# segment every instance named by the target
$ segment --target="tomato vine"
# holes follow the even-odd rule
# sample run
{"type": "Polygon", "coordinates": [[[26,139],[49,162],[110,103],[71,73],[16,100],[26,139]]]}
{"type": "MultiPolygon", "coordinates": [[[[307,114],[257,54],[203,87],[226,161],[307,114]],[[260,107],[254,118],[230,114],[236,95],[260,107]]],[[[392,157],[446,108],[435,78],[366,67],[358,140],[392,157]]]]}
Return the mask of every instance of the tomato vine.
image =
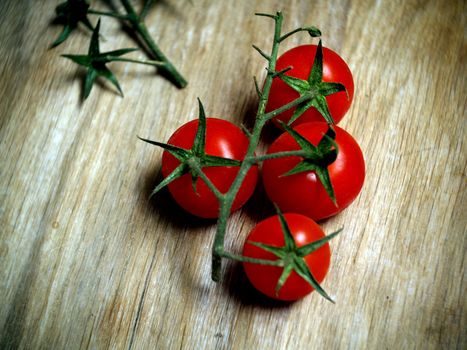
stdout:
{"type": "MultiPolygon", "coordinates": [[[[240,166],[240,170],[229,191],[224,196],[219,196],[220,206],[220,210],[216,233],[212,250],[212,271],[211,276],[214,281],[219,281],[221,276],[222,259],[225,258],[241,261],[249,261],[246,257],[228,252],[224,249],[224,244],[228,218],[234,197],[238,190],[250,167],[257,163],[257,158],[255,156],[255,151],[258,145],[261,133],[266,123],[281,113],[302,103],[311,100],[317,95],[313,90],[303,93],[300,97],[285,105],[267,113],[265,112],[271,86],[274,78],[282,75],[291,68],[288,67],[278,72],[275,70],[280,44],[283,40],[294,33],[302,31],[307,31],[313,37],[317,37],[321,35],[320,31],[314,27],[299,28],[283,35],[282,28],[283,16],[281,12],[277,12],[275,15],[260,13],[255,15],[273,18],[275,25],[271,54],[269,56],[259,49],[256,50],[268,61],[267,74],[262,92],[256,83],[257,91],[259,99],[259,103],[253,128],[250,134],[250,143],[244,160],[240,166]]],[[[256,261],[259,263],[270,264],[270,261],[256,261]]]]}
{"type": "MultiPolygon", "coordinates": [[[[212,247],[212,264],[211,279],[217,282],[221,280],[222,259],[230,259],[242,262],[280,267],[284,269],[283,276],[278,285],[279,290],[293,270],[304,277],[306,281],[326,299],[331,300],[315,279],[302,260],[304,252],[311,253],[315,247],[325,243],[338,234],[339,231],[325,237],[320,243],[316,242],[303,249],[296,246],[279,209],[277,209],[287,244],[282,248],[274,248],[280,259],[270,260],[237,254],[227,251],[224,246],[228,220],[236,197],[247,175],[253,167],[262,161],[283,157],[298,156],[304,159],[295,169],[291,169],[290,174],[305,171],[315,171],[331,200],[336,205],[336,200],[326,167],[336,159],[339,150],[335,141],[334,122],[330,114],[325,97],[346,90],[342,83],[323,81],[323,55],[321,41],[317,47],[316,53],[308,80],[304,81],[284,76],[293,67],[285,67],[277,72],[276,67],[280,43],[293,34],[305,31],[312,37],[318,37],[322,34],[316,27],[301,27],[282,35],[283,17],[281,11],[275,14],[257,13],[255,15],[274,19],[274,33],[271,51],[269,55],[253,44],[253,48],[268,62],[266,79],[261,90],[255,77],[254,81],[259,102],[253,127],[250,131],[246,130],[249,142],[243,158],[237,165],[226,159],[217,159],[210,164],[204,151],[204,147],[206,122],[204,108],[199,100],[199,124],[197,134],[191,150],[174,149],[174,145],[143,139],[142,140],[163,148],[180,160],[180,165],[156,187],[156,191],[186,173],[190,173],[194,181],[198,178],[202,179],[218,200],[219,208],[216,231],[212,247]],[[282,113],[295,107],[299,112],[294,112],[294,117],[289,124],[293,123],[308,108],[315,107],[326,121],[328,130],[316,147],[286,124],[281,125],[297,143],[301,149],[267,154],[262,156],[255,155],[264,126],[282,113]],[[224,193],[218,190],[215,184],[203,171],[203,166],[226,166],[238,166],[238,172],[228,191],[224,193]],[[299,97],[275,109],[267,111],[267,106],[274,78],[280,79],[299,92],[299,97]],[[293,262],[290,260],[294,255],[293,262]]],[[[262,245],[263,248],[271,250],[270,246],[262,245]]]]}

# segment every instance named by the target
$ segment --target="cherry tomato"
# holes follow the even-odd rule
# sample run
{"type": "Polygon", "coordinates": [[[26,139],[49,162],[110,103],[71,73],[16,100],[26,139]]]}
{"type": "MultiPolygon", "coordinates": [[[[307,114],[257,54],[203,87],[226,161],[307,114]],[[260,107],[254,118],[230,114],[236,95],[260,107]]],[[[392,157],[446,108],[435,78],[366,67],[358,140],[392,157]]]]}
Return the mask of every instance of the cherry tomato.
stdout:
{"type": "MultiPolygon", "coordinates": [[[[272,298],[282,300],[290,301],[299,299],[314,291],[313,287],[293,270],[282,287],[276,292],[276,287],[279,279],[283,271],[283,267],[271,266],[245,262],[243,264],[247,277],[255,288],[262,293],[272,298]]],[[[278,215],[276,215],[260,222],[253,229],[248,236],[243,249],[243,256],[268,260],[276,260],[278,259],[274,254],[254,245],[248,242],[257,242],[277,247],[284,247],[285,243],[284,235],[278,215]]],[[[319,225],[309,218],[302,215],[287,212],[284,216],[297,247],[300,247],[318,240],[325,236],[319,225]]],[[[310,271],[317,281],[321,283],[326,275],[330,264],[330,251],[329,244],[325,243],[323,246],[303,258],[310,271]]]]}
{"type": "MultiPolygon", "coordinates": [[[[246,154],[249,141],[245,134],[235,125],[225,120],[213,118],[206,118],[206,133],[205,154],[238,160],[242,160],[246,154]]],[[[194,215],[205,218],[218,218],[219,207],[218,200],[202,179],[198,178],[196,184],[196,193],[193,188],[191,174],[186,174],[171,182],[168,186],[169,191],[177,203],[188,212],[194,215]]],[[[239,170],[238,166],[215,166],[211,167],[203,167],[203,171],[221,193],[226,193],[229,189],[239,170]]],[[[180,127],[169,139],[168,143],[187,150],[192,148],[198,125],[198,119],[189,122],[180,127]]],[[[232,211],[239,209],[250,197],[254,191],[259,171],[255,165],[248,172],[237,194],[232,207],[232,211]]],[[[165,178],[181,163],[168,152],[164,152],[162,159],[162,173],[165,178]]]]}
{"type": "MultiPolygon", "coordinates": [[[[264,161],[262,174],[264,186],[268,196],[283,212],[296,212],[307,216],[315,220],[323,219],[337,214],[349,205],[358,195],[363,185],[365,174],[365,167],[363,155],[357,143],[351,135],[341,128],[334,126],[336,134],[335,141],[338,147],[337,159],[327,167],[335,195],[337,207],[332,201],[321,182],[314,171],[307,171],[292,175],[282,176],[293,168],[303,159],[297,156],[272,159],[264,161]]],[[[294,130],[316,146],[328,129],[327,123],[322,122],[300,124],[294,130]]],[[[301,149],[290,134],[284,132],[279,138],[275,140],[268,150],[268,153],[296,150],[301,149]]]]}
{"type": "MultiPolygon", "coordinates": [[[[325,97],[329,108],[330,113],[336,124],[341,120],[350,107],[354,94],[354,84],[351,72],[344,60],[335,52],[327,48],[323,47],[323,81],[328,82],[335,82],[343,84],[347,90],[348,96],[344,90],[325,97]]],[[[308,80],[313,63],[317,47],[316,45],[303,45],[291,49],[279,57],[276,66],[276,72],[291,66],[293,68],[284,74],[290,76],[304,80],[308,80]]],[[[294,90],[279,78],[274,78],[271,88],[268,103],[266,108],[266,112],[274,110],[294,100],[299,97],[299,93],[294,90]]],[[[291,125],[294,126],[307,122],[318,121],[324,121],[323,117],[314,107],[310,107],[291,125]]],[[[282,113],[276,118],[282,120],[285,124],[289,121],[295,109],[294,107],[282,113]]]]}

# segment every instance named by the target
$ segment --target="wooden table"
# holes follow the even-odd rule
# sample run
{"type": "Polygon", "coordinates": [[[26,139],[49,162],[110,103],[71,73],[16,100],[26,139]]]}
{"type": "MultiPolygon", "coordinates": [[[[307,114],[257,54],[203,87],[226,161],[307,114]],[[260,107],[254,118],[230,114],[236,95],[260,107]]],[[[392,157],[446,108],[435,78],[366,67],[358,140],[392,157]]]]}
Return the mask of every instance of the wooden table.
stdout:
{"type": "MultiPolygon", "coordinates": [[[[458,0],[408,1],[208,1],[161,1],[147,18],[148,28],[167,55],[189,80],[187,89],[178,90],[148,67],[116,63],[111,65],[126,95],[122,99],[109,84],[96,85],[84,104],[80,99],[83,71],[59,54],[86,52],[90,36],[83,28],[55,50],[47,49],[62,29],[50,24],[57,1],[42,2],[3,0],[0,4],[0,230],[0,349],[109,349],[463,349],[467,347],[466,302],[466,175],[466,2],[458,0]],[[340,124],[357,138],[366,157],[367,179],[361,195],[345,212],[321,224],[327,233],[344,225],[344,232],[331,242],[332,266],[323,286],[337,302],[334,306],[316,293],[291,305],[265,300],[250,287],[239,264],[227,263],[220,285],[210,280],[210,251],[216,222],[198,220],[181,213],[165,191],[150,202],[147,197],[158,180],[161,151],[137,139],[137,135],[165,141],[179,125],[197,116],[197,97],[201,98],[208,114],[238,123],[252,120],[257,103],[252,76],[264,77],[265,62],[251,47],[252,43],[269,51],[273,27],[271,20],[254,16],[254,12],[284,12],[284,30],[312,24],[323,30],[323,43],[344,56],[354,74],[356,93],[352,109],[340,124]]],[[[263,209],[264,194],[260,190],[246,207],[231,217],[226,248],[238,252],[247,233],[256,222],[271,214],[269,206],[263,209]]],[[[102,18],[103,51],[136,45],[113,19],[102,18]]],[[[286,41],[280,51],[311,40],[307,34],[299,34],[286,41]]]]}

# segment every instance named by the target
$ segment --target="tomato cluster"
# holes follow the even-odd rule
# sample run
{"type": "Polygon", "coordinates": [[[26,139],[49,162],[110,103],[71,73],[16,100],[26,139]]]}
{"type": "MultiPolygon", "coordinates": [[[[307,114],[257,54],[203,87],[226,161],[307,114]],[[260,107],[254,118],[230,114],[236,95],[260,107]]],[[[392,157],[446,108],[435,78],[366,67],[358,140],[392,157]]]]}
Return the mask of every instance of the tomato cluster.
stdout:
{"type": "MultiPolygon", "coordinates": [[[[266,154],[257,158],[257,162],[263,161],[262,178],[267,195],[278,208],[278,214],[259,223],[250,233],[245,243],[242,258],[246,274],[254,287],[269,297],[284,300],[296,300],[315,290],[330,300],[319,284],[325,278],[330,262],[330,251],[328,242],[335,234],[326,236],[316,222],[335,215],[351,204],[361,190],[365,175],[365,167],[363,155],[355,139],[347,132],[336,125],[350,108],[354,93],[354,84],[350,70],[342,58],[330,49],[324,48],[320,45],[306,45],[293,48],[277,59],[277,71],[290,67],[285,73],[274,77],[265,113],[271,112],[301,97],[313,94],[310,99],[274,117],[273,122],[285,131],[270,146],[266,154]]],[[[171,136],[167,144],[154,143],[165,148],[162,160],[163,181],[178,204],[191,214],[205,218],[216,218],[219,214],[219,197],[228,192],[239,173],[239,166],[245,162],[250,140],[240,128],[225,120],[205,117],[200,103],[200,119],[187,122],[171,136]]],[[[259,171],[255,161],[248,169],[232,203],[231,211],[239,209],[251,197],[256,185],[259,171]]]]}

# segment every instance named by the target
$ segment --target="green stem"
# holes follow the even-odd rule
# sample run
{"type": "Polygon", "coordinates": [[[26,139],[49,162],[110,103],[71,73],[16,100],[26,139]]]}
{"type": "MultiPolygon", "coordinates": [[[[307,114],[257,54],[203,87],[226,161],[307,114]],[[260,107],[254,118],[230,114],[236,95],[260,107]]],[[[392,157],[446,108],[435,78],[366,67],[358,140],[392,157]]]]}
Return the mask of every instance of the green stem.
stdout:
{"type": "Polygon", "coordinates": [[[228,218],[235,198],[244,180],[252,166],[256,166],[256,163],[260,161],[279,157],[292,156],[305,156],[304,150],[297,150],[277,153],[257,157],[255,154],[259,141],[262,130],[267,122],[281,113],[315,97],[316,93],[312,92],[304,94],[293,101],[275,110],[266,113],[266,107],[273,80],[275,78],[290,68],[285,69],[280,72],[275,71],[280,42],[286,37],[281,37],[281,31],[283,18],[281,13],[277,12],[276,16],[262,13],[257,13],[256,15],[273,18],[275,22],[274,38],[270,56],[254,46],[253,46],[261,55],[268,60],[267,75],[262,92],[255,81],[255,85],[260,99],[252,132],[248,134],[249,138],[249,145],[236,177],[233,182],[228,192],[223,195],[219,200],[220,211],[212,251],[212,267],[211,276],[214,281],[219,281],[221,276],[222,262],[222,258],[227,258],[239,261],[278,266],[283,262],[268,261],[246,257],[228,252],[224,250],[224,244],[228,218]]]}
{"type": "Polygon", "coordinates": [[[294,156],[303,157],[307,156],[308,154],[306,151],[302,150],[296,150],[294,151],[287,151],[268,154],[263,155],[254,157],[253,159],[256,163],[267,160],[271,159],[294,156]]]}
{"type": "Polygon", "coordinates": [[[300,104],[304,102],[313,98],[314,98],[315,94],[307,93],[294,100],[293,101],[274,110],[262,115],[262,116],[265,120],[269,120],[272,119],[283,112],[300,104]]]}
{"type": "Polygon", "coordinates": [[[168,77],[177,87],[182,88],[186,86],[187,82],[163,53],[154,41],[149,33],[145,24],[141,17],[135,11],[129,0],[120,0],[127,13],[127,20],[129,20],[133,27],[139,34],[156,60],[161,61],[165,63],[165,65],[159,68],[161,72],[166,74],[168,77]]]}
{"type": "Polygon", "coordinates": [[[123,15],[113,12],[106,12],[90,9],[89,8],[88,13],[91,14],[105,16],[115,18],[122,20],[129,20],[129,18],[127,15],[123,15]]]}
{"type": "Polygon", "coordinates": [[[301,27],[294,30],[283,35],[279,40],[280,43],[290,36],[298,32],[305,31],[306,31],[312,34],[312,36],[313,36],[317,37],[321,35],[321,33],[317,28],[311,27],[301,27]]]}
{"type": "MultiPolygon", "coordinates": [[[[224,200],[220,200],[220,214],[217,225],[217,229],[214,241],[212,255],[212,278],[215,282],[220,280],[222,264],[222,256],[229,253],[224,252],[224,243],[228,217],[235,197],[243,181],[252,165],[251,161],[244,161],[240,167],[239,171],[229,190],[225,195],[224,200]]],[[[258,106],[257,115],[251,136],[249,146],[244,159],[253,159],[255,151],[259,142],[261,132],[267,120],[264,116],[267,102],[273,79],[272,75],[268,73],[258,106]]],[[[268,72],[274,72],[278,54],[280,36],[283,17],[279,11],[275,16],[267,16],[274,18],[275,26],[274,39],[268,66],[268,72]]]]}
{"type": "Polygon", "coordinates": [[[283,267],[285,263],[281,260],[270,260],[253,258],[241,255],[233,254],[229,252],[224,251],[221,255],[224,258],[226,258],[243,262],[247,262],[252,263],[264,265],[273,266],[283,267]]]}
{"type": "Polygon", "coordinates": [[[111,61],[118,61],[125,62],[136,63],[141,64],[154,66],[158,67],[162,67],[166,65],[166,63],[165,62],[150,60],[143,60],[124,58],[116,57],[111,59],[113,60],[111,61]]]}

